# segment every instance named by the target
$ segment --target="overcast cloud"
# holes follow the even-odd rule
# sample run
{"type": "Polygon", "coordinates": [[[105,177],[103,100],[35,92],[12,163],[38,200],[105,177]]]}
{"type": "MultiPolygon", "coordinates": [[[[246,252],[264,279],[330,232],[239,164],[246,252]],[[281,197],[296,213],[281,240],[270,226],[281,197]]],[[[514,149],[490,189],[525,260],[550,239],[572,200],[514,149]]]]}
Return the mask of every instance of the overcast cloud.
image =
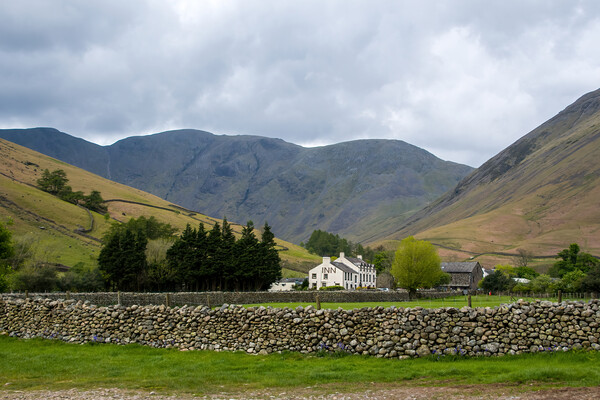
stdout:
{"type": "Polygon", "coordinates": [[[0,128],[49,126],[100,144],[110,144],[120,138],[182,128],[204,129],[217,134],[248,134],[275,137],[308,147],[364,138],[400,139],[423,148],[439,157],[476,167],[589,91],[600,88],[600,1],[585,1],[479,1],[296,1],[94,0],[78,1],[21,0],[0,2],[0,128]]]}

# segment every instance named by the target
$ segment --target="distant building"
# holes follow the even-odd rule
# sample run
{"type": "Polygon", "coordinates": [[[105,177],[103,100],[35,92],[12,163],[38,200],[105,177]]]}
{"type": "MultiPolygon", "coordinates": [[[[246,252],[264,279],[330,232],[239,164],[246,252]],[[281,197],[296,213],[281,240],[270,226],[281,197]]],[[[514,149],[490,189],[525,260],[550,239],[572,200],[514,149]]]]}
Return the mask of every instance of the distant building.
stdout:
{"type": "Polygon", "coordinates": [[[309,288],[314,289],[327,286],[341,286],[347,290],[354,290],[360,287],[376,287],[376,270],[374,266],[362,260],[360,254],[357,258],[347,257],[341,252],[339,258],[332,262],[330,257],[323,257],[323,262],[319,265],[309,271],[309,288]]]}
{"type": "Polygon", "coordinates": [[[294,290],[294,286],[301,286],[305,278],[284,278],[272,284],[268,291],[272,292],[279,291],[289,291],[294,290]]]}
{"type": "Polygon", "coordinates": [[[477,290],[479,281],[483,278],[483,268],[479,262],[442,262],[440,268],[451,276],[451,282],[446,285],[442,285],[442,287],[446,287],[453,290],[477,290]]]}

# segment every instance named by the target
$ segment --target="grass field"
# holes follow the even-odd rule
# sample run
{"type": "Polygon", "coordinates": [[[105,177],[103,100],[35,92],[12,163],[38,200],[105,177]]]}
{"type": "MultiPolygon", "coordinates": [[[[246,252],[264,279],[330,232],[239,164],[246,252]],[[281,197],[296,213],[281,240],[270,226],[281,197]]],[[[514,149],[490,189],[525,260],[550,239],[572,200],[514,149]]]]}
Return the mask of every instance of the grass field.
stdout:
{"type": "MultiPolygon", "coordinates": [[[[321,302],[321,309],[335,309],[340,308],[349,310],[351,309],[367,307],[376,307],[380,306],[385,308],[392,307],[417,307],[430,308],[451,307],[460,308],[468,305],[468,301],[467,296],[456,296],[443,299],[421,299],[412,301],[400,302],[371,302],[349,303],[333,303],[321,302]]],[[[500,305],[513,303],[521,299],[525,301],[546,300],[556,302],[556,297],[545,298],[514,296],[502,296],[494,295],[490,296],[484,295],[472,296],[472,307],[495,307],[500,305]]],[[[305,307],[310,306],[316,307],[316,303],[302,302],[297,303],[273,303],[251,304],[245,305],[245,307],[256,307],[260,306],[278,308],[295,308],[299,306],[305,307]]],[[[561,300],[586,300],[581,298],[563,296],[561,300]]]]}
{"type": "Polygon", "coordinates": [[[555,352],[487,358],[461,358],[454,356],[421,359],[395,360],[349,355],[308,356],[295,353],[287,353],[258,356],[236,353],[203,351],[183,352],[172,349],[157,349],[133,345],[123,346],[103,344],[78,345],[41,339],[23,340],[0,335],[0,388],[15,390],[31,390],[40,389],[55,390],[71,388],[88,389],[103,387],[150,390],[159,392],[205,394],[225,392],[239,392],[264,388],[339,387],[346,391],[362,391],[371,383],[438,386],[505,383],[514,384],[533,384],[536,388],[550,385],[567,386],[600,386],[600,352],[555,352]]]}

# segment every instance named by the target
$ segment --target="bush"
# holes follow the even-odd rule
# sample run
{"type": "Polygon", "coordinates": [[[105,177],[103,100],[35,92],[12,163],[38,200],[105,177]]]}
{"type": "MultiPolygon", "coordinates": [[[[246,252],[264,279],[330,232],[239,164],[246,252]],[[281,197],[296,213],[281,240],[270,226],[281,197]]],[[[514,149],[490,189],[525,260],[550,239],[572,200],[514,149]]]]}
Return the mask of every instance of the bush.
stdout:
{"type": "Polygon", "coordinates": [[[319,288],[319,290],[328,291],[333,291],[344,290],[344,287],[339,285],[334,285],[332,286],[328,286],[319,288]]]}
{"type": "Polygon", "coordinates": [[[56,269],[51,266],[40,264],[23,267],[11,275],[11,285],[14,290],[20,291],[43,292],[48,292],[57,290],[59,286],[59,281],[56,269]]]}

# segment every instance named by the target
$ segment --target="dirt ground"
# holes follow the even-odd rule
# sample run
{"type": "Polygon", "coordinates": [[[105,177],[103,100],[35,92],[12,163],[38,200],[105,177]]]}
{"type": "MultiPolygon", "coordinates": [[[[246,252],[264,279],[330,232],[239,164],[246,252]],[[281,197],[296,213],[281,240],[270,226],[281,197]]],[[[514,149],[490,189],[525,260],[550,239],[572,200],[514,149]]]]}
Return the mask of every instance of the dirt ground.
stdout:
{"type": "Polygon", "coordinates": [[[140,400],[144,399],[159,400],[180,400],[203,399],[207,400],[260,399],[276,400],[280,399],[345,400],[384,399],[419,400],[425,399],[456,400],[492,399],[507,400],[556,400],[560,399],[581,400],[600,399],[600,387],[570,388],[535,388],[526,386],[510,385],[473,385],[442,387],[395,387],[391,388],[387,385],[373,385],[361,392],[349,393],[330,392],[323,388],[306,388],[290,390],[276,390],[272,389],[239,393],[231,393],[195,396],[189,395],[168,395],[151,392],[133,391],[117,389],[98,389],[83,391],[74,389],[55,391],[12,391],[4,390],[0,391],[0,398],[7,400],[30,400],[34,399],[53,400],[140,400]]]}

